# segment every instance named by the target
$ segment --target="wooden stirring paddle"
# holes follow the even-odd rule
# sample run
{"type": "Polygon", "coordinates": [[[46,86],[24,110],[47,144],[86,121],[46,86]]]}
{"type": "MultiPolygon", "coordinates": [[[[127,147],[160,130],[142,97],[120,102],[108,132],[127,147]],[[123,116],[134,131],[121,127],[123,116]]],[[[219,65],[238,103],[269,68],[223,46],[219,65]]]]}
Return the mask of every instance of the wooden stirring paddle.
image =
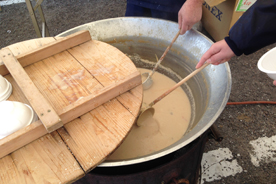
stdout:
{"type": "Polygon", "coordinates": [[[155,111],[153,107],[152,106],[154,105],[162,99],[173,91],[178,87],[185,83],[187,81],[203,69],[207,66],[209,65],[209,63],[205,63],[205,64],[191,73],[186,77],[176,84],[171,88],[164,93],[153,101],[147,106],[144,108],[142,108],[139,114],[137,121],[137,125],[140,126],[141,126],[144,121],[146,118],[146,117],[150,115],[153,116],[153,115],[155,111]]]}

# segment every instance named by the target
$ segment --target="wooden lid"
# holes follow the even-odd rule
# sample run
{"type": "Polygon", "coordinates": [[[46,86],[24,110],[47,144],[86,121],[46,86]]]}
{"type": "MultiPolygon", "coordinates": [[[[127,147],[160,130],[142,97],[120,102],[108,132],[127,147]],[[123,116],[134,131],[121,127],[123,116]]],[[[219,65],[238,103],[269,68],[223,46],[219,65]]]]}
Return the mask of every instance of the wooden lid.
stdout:
{"type": "MultiPolygon", "coordinates": [[[[61,119],[63,123],[63,127],[49,134],[40,120],[19,131],[1,140],[0,145],[1,150],[12,150],[17,147],[21,147],[12,153],[7,155],[3,152],[0,161],[0,183],[17,183],[20,181],[30,181],[30,183],[45,183],[46,181],[50,183],[65,183],[74,181],[80,178],[99,164],[119,146],[132,127],[139,112],[142,101],[143,92],[141,82],[137,80],[137,69],[130,59],[116,48],[103,42],[92,40],[86,42],[45,58],[29,65],[23,68],[37,89],[49,103],[61,119]],[[30,137],[41,137],[21,148],[23,142],[30,141],[30,137]],[[125,81],[130,75],[136,80],[125,81]],[[78,117],[73,117],[79,114],[82,114],[78,117]],[[15,144],[8,144],[12,141],[15,144]],[[93,100],[93,96],[98,97],[93,100]],[[136,83],[135,87],[132,83],[136,83]],[[73,114],[72,118],[69,114],[73,114]]],[[[43,45],[51,43],[60,38],[40,38],[11,45],[7,47],[15,57],[31,51],[43,45]]],[[[15,82],[13,75],[7,74],[3,76],[13,85],[13,92],[11,96],[8,100],[19,101],[31,105],[29,97],[25,96],[23,92],[22,87],[15,82]]],[[[0,67],[0,72],[6,70],[0,67]]]]}

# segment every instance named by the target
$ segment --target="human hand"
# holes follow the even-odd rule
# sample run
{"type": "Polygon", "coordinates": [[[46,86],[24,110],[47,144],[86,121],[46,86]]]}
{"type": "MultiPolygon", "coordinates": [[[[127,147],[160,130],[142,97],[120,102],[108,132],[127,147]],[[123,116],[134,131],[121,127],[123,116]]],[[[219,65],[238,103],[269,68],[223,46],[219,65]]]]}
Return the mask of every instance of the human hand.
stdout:
{"type": "Polygon", "coordinates": [[[185,33],[186,31],[191,29],[195,23],[196,23],[201,20],[202,14],[202,5],[203,1],[201,0],[186,0],[186,1],[181,8],[178,13],[178,21],[180,32],[181,35],[185,33]]]}
{"type": "Polygon", "coordinates": [[[276,80],[274,80],[273,83],[276,87],[276,80]]]}
{"type": "Polygon", "coordinates": [[[205,62],[215,65],[218,65],[227,61],[231,59],[231,58],[236,55],[234,53],[228,45],[225,40],[222,40],[215,43],[205,52],[196,66],[197,69],[201,67],[205,62]]]}

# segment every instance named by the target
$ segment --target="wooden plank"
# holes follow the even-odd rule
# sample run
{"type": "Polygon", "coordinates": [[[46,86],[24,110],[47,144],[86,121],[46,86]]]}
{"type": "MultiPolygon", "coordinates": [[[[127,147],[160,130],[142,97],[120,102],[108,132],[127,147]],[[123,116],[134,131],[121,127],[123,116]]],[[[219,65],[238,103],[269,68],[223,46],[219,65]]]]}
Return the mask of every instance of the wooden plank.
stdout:
{"type": "MultiPolygon", "coordinates": [[[[56,40],[52,37],[48,37],[46,38],[36,39],[24,41],[19,43],[17,43],[7,46],[12,52],[14,56],[17,56],[21,54],[21,53],[25,53],[37,48],[55,41],[56,40]]],[[[9,74],[9,72],[3,62],[0,61],[0,74],[4,76],[5,75],[9,74]]]]}
{"type": "Polygon", "coordinates": [[[141,103],[143,95],[140,93],[139,92],[143,91],[142,86],[143,85],[141,85],[131,90],[127,93],[124,93],[116,97],[117,100],[127,108],[134,117],[137,117],[140,111],[140,108],[136,108],[139,107],[142,105],[141,103]],[[139,94],[136,94],[137,93],[139,94]]]}
{"type": "MultiPolygon", "coordinates": [[[[52,42],[48,44],[46,44],[38,48],[32,50],[28,52],[16,56],[17,59],[23,67],[25,67],[38,61],[39,61],[66,50],[72,47],[76,46],[92,39],[91,38],[89,31],[85,30],[86,31],[80,31],[78,32],[63,38],[61,38],[52,42]]],[[[4,65],[0,63],[0,71],[2,76],[6,75],[8,71],[6,70],[4,65]]]]}
{"type": "Polygon", "coordinates": [[[19,86],[30,103],[32,107],[45,127],[48,132],[51,132],[63,126],[63,124],[60,118],[53,108],[36,87],[25,71],[20,64],[15,58],[12,54],[10,50],[7,48],[5,48],[1,50],[0,55],[1,60],[3,61],[5,65],[8,69],[19,86]]]}
{"type": "Polygon", "coordinates": [[[5,183],[11,184],[9,183],[14,184],[21,183],[22,181],[20,177],[18,176],[20,175],[13,160],[10,156],[6,156],[0,160],[0,183],[7,184],[5,183]]]}
{"type": "Polygon", "coordinates": [[[135,118],[130,112],[126,110],[124,106],[117,100],[113,99],[99,107],[75,120],[70,123],[65,125],[66,131],[62,128],[58,130],[59,133],[66,142],[75,156],[78,161],[81,165],[85,172],[89,172],[91,170],[97,165],[103,162],[103,158],[105,158],[118,146],[128,133],[133,125],[135,118]]]}
{"type": "MultiPolygon", "coordinates": [[[[79,179],[84,176],[84,172],[59,135],[55,132],[48,134],[46,130],[40,121],[33,123],[27,127],[24,127],[25,131],[32,129],[31,134],[35,134],[40,131],[36,131],[37,125],[41,125],[40,127],[47,135],[42,137],[36,141],[32,141],[28,146],[23,147],[15,152],[0,159],[0,183],[10,183],[18,184],[20,183],[24,184],[33,183],[50,183],[50,181],[60,181],[51,183],[71,183],[79,179]],[[43,178],[43,182],[38,182],[42,180],[43,178]],[[46,171],[43,170],[46,168],[46,171]]],[[[6,75],[5,78],[11,82],[13,86],[13,92],[11,96],[8,100],[16,101],[20,101],[24,103],[29,103],[25,97],[16,83],[10,75],[6,75]]],[[[28,136],[26,137],[19,137],[13,144],[20,144],[21,141],[27,138],[28,140],[28,136]]],[[[0,153],[6,151],[9,147],[0,148],[0,153]]],[[[0,139],[0,143],[1,141],[4,139],[0,139]]],[[[17,134],[18,132],[14,133],[17,134]]]]}
{"type": "Polygon", "coordinates": [[[38,48],[26,53],[17,56],[17,60],[23,65],[21,66],[26,66],[28,65],[44,59],[56,54],[83,43],[92,39],[91,38],[89,31],[85,30],[84,31],[80,31],[78,32],[63,38],[57,40],[51,43],[38,48]]]}
{"type": "Polygon", "coordinates": [[[34,122],[28,126],[21,129],[6,137],[2,139],[0,139],[0,150],[1,150],[0,154],[0,158],[1,158],[7,155],[33,141],[47,134],[48,133],[44,126],[43,125],[39,119],[38,121],[34,122]]]}
{"type": "Polygon", "coordinates": [[[56,131],[44,136],[30,144],[1,159],[0,160],[0,183],[38,183],[71,183],[76,180],[84,176],[84,172],[69,150],[68,150],[66,145],[56,131]]]}
{"type": "Polygon", "coordinates": [[[113,83],[117,80],[120,80],[120,78],[130,74],[137,70],[135,66],[131,61],[131,60],[115,47],[113,47],[105,43],[94,40],[90,41],[68,50],[92,75],[104,86],[107,86],[113,83]]]}
{"type": "Polygon", "coordinates": [[[12,51],[13,55],[17,57],[19,55],[24,53],[31,52],[33,50],[54,42],[55,42],[55,38],[51,37],[46,37],[44,38],[28,40],[21,42],[17,43],[7,46],[7,48],[8,48],[12,51]]]}
{"type": "Polygon", "coordinates": [[[110,150],[114,149],[114,145],[117,145],[121,143],[120,139],[124,139],[129,132],[135,121],[133,120],[137,117],[136,113],[140,112],[139,111],[142,100],[142,94],[143,90],[142,85],[140,85],[110,101],[103,104],[103,105],[65,125],[64,124],[64,128],[58,129],[59,133],[66,142],[72,152],[86,173],[93,169],[97,165],[103,161],[102,158],[107,156],[106,153],[111,153],[110,150]]]}
{"type": "MultiPolygon", "coordinates": [[[[82,167],[87,172],[96,167],[96,165],[104,161],[105,157],[113,152],[117,145],[119,145],[128,133],[135,122],[136,115],[139,111],[142,100],[142,86],[140,85],[123,94],[123,92],[115,99],[109,100],[102,105],[66,124],[57,131],[62,137],[61,140],[58,135],[48,134],[40,121],[38,121],[23,129],[1,140],[0,141],[0,151],[5,150],[10,147],[1,147],[2,143],[8,139],[13,141],[17,134],[16,144],[22,140],[32,138],[33,134],[47,134],[39,139],[44,138],[44,141],[33,141],[28,145],[21,148],[9,155],[0,159],[11,158],[8,162],[16,163],[14,169],[19,174],[14,176],[24,183],[41,183],[43,179],[46,183],[71,183],[81,177],[80,172],[76,175],[70,173],[75,169],[80,170],[73,166],[77,163],[66,164],[62,164],[68,158],[70,159],[72,155],[82,167]],[[45,139],[58,143],[64,143],[73,154],[70,156],[63,156],[63,151],[67,154],[69,151],[64,150],[60,153],[56,150],[61,146],[56,143],[49,147],[49,142],[45,139]],[[23,134],[29,129],[33,129],[31,135],[23,134]],[[50,139],[47,135],[54,137],[50,139]],[[59,169],[60,165],[65,167],[59,169]],[[47,171],[43,172],[44,168],[47,171]]],[[[78,101],[85,97],[89,98],[100,93],[110,86],[115,84],[137,71],[132,61],[123,54],[118,54],[111,52],[107,52],[103,53],[104,59],[100,60],[102,49],[91,50],[91,54],[84,57],[78,57],[87,53],[79,53],[77,60],[82,60],[81,64],[85,70],[80,77],[78,74],[83,69],[73,63],[77,61],[67,62],[70,58],[66,56],[62,62],[57,63],[59,59],[57,55],[53,56],[55,59],[48,58],[24,68],[38,89],[59,113],[63,113],[65,109],[75,105],[81,108],[85,108],[78,105],[78,101]],[[49,98],[52,94],[53,87],[59,96],[77,95],[75,99],[59,98],[49,98]],[[63,104],[56,109],[56,103],[63,104]],[[53,79],[57,78],[62,77],[55,81],[53,86],[53,79]],[[92,53],[96,57],[89,57],[92,53]],[[52,68],[52,71],[44,68],[52,68]],[[76,80],[76,76],[81,79],[76,80]],[[59,83],[62,79],[64,83],[59,83]],[[86,74],[91,72],[90,76],[86,74]],[[99,81],[96,84],[95,80],[99,81]],[[74,87],[78,88],[76,91],[74,87]]],[[[14,91],[10,99],[18,101],[25,100],[19,93],[14,91]]],[[[0,174],[13,174],[5,164],[0,174]]],[[[13,54],[19,54],[22,44],[15,47],[19,49],[13,54]]],[[[94,46],[99,47],[100,43],[93,40],[94,46]]],[[[12,81],[13,87],[18,90],[17,84],[12,81]]],[[[9,182],[13,181],[10,177],[4,181],[9,182]]],[[[102,50],[108,51],[110,47],[106,47],[102,50]]],[[[4,183],[2,179],[0,178],[0,183],[4,183]]],[[[66,55],[59,53],[63,57],[66,55]]],[[[75,58],[75,55],[71,53],[75,58]]]]}
{"type": "Polygon", "coordinates": [[[39,90],[47,99],[51,104],[53,108],[57,111],[61,110],[68,105],[73,103],[79,99],[92,94],[94,90],[98,89],[102,89],[104,86],[99,83],[80,63],[78,63],[74,57],[66,51],[55,55],[24,68],[36,86],[39,90]]]}
{"type": "Polygon", "coordinates": [[[136,71],[122,80],[116,83],[114,83],[104,88],[93,94],[86,97],[84,97],[69,105],[62,110],[62,112],[58,112],[63,122],[68,122],[75,119],[76,118],[83,114],[88,112],[104,103],[133,88],[141,84],[141,82],[142,84],[140,72],[136,71]]]}
{"type": "MultiPolygon", "coordinates": [[[[104,161],[101,158],[106,157],[104,153],[110,154],[112,149],[121,143],[121,140],[129,133],[130,129],[133,125],[138,114],[142,103],[143,92],[142,85],[140,85],[116,97],[116,99],[111,100],[86,114],[65,125],[63,128],[57,130],[68,145],[85,172],[88,172],[94,168],[94,163],[98,164],[104,161]]],[[[113,84],[117,80],[125,77],[125,75],[137,70],[135,66],[130,59],[117,50],[117,48],[110,48],[105,45],[105,43],[101,44],[96,40],[93,40],[68,50],[102,85],[107,86],[113,84]]]]}
{"type": "Polygon", "coordinates": [[[117,49],[107,44],[95,40],[91,40],[83,44],[90,48],[90,50],[82,49],[82,44],[69,50],[70,53],[66,52],[62,52],[53,56],[38,62],[25,68],[25,70],[40,91],[57,111],[62,112],[62,109],[66,106],[73,103],[78,100],[91,94],[96,93],[105,86],[108,86],[119,81],[126,76],[130,74],[137,69],[128,57],[127,57],[117,49]],[[118,61],[118,65],[116,61],[118,61]]]}
{"type": "MultiPolygon", "coordinates": [[[[96,51],[102,51],[101,46],[107,50],[111,50],[112,56],[114,55],[117,57],[109,57],[107,52],[104,54],[102,58],[107,55],[107,60],[93,59],[89,53],[88,55],[83,51],[78,53],[77,48],[79,49],[82,47],[73,48],[74,52],[71,53],[85,64],[85,69],[81,68],[83,66],[76,62],[72,56],[66,52],[63,52],[27,67],[25,69],[36,83],[36,85],[39,89],[55,108],[62,103],[64,108],[57,108],[56,112],[59,114],[64,124],[74,119],[105,102],[105,97],[107,101],[123,93],[128,90],[133,88],[141,83],[141,78],[139,73],[135,72],[127,77],[126,74],[137,70],[132,62],[123,54],[119,55],[115,53],[119,51],[111,46],[101,42],[95,41],[90,41],[90,44],[97,46],[96,51]],[[63,101],[67,99],[62,100],[57,96],[70,96],[70,93],[81,95],[76,98],[76,102],[68,100],[69,103],[63,103],[63,101]],[[105,88],[97,83],[93,82],[95,80],[86,80],[90,78],[86,73],[86,69],[94,74],[101,83],[107,87],[105,88]],[[100,68],[104,68],[104,67],[111,68],[119,68],[117,74],[113,72],[107,72],[100,68]],[[86,94],[79,91],[82,87],[76,83],[81,83],[92,94],[86,93],[86,94]],[[121,67],[125,70],[122,70],[120,66],[117,66],[112,63],[116,59],[118,59],[119,64],[129,66],[127,67],[121,67]],[[106,63],[98,69],[96,64],[91,66],[86,64],[94,63],[97,62],[106,63]],[[55,78],[59,79],[55,83],[57,89],[53,89],[52,84],[48,81],[55,81],[55,78]],[[78,89],[78,91],[73,91],[66,95],[67,91],[71,88],[75,90],[78,89]],[[58,85],[61,81],[66,82],[67,85],[58,85]],[[45,75],[51,76],[51,78],[45,81],[45,75]],[[109,75],[106,79],[102,78],[101,75],[109,75]],[[57,69],[57,73],[53,73],[53,69],[57,69]],[[120,81],[114,83],[114,78],[120,81]],[[81,78],[83,80],[74,80],[77,78],[81,78]],[[79,70],[84,70],[80,75],[79,70]],[[131,86],[126,85],[127,83],[133,85],[131,86]],[[125,63],[131,63],[126,65],[125,63]]],[[[29,129],[33,131],[28,137],[28,131],[23,129],[9,136],[10,138],[5,141],[5,139],[0,140],[0,148],[5,148],[5,152],[0,153],[1,157],[17,149],[47,133],[42,126],[40,122],[37,126],[32,125],[29,129]]],[[[17,53],[22,51],[17,49],[22,47],[22,44],[11,48],[17,53]]],[[[14,83],[12,83],[14,87],[18,86],[14,83]]],[[[94,52],[90,50],[84,50],[87,51],[94,52]]],[[[135,109],[134,105],[131,109],[135,109]]],[[[94,58],[98,58],[96,55],[94,58]]]]}
{"type": "MultiPolygon", "coordinates": [[[[120,144],[124,138],[129,132],[130,128],[132,127],[139,112],[142,100],[143,92],[142,85],[139,85],[131,90],[116,97],[116,99],[111,100],[86,114],[65,125],[63,128],[57,130],[68,145],[85,172],[88,172],[94,168],[94,164],[103,162],[102,158],[107,156],[103,154],[110,154],[110,151],[120,144]]],[[[128,57],[114,47],[109,47],[109,45],[105,43],[100,43],[96,40],[92,40],[83,44],[68,50],[103,86],[108,86],[113,84],[117,80],[121,80],[121,79],[137,70],[135,66],[128,57]]]]}
{"type": "Polygon", "coordinates": [[[20,102],[27,104],[30,106],[30,103],[29,102],[23,93],[22,93],[20,88],[14,80],[11,75],[6,75],[5,78],[11,83],[12,87],[12,92],[11,96],[6,100],[13,101],[18,101],[16,100],[20,99],[20,102]]]}
{"type": "MultiPolygon", "coordinates": [[[[130,75],[124,78],[125,79],[111,85],[100,90],[96,93],[83,98],[79,100],[64,108],[62,112],[58,112],[58,113],[64,125],[65,124],[86,113],[90,111],[117,96],[124,93],[129,90],[141,84],[141,80],[140,73],[137,71],[130,75]]],[[[48,133],[45,129],[41,121],[37,121],[26,127],[0,140],[0,150],[4,150],[0,152],[0,158],[10,153],[31,142],[48,133]]]]}

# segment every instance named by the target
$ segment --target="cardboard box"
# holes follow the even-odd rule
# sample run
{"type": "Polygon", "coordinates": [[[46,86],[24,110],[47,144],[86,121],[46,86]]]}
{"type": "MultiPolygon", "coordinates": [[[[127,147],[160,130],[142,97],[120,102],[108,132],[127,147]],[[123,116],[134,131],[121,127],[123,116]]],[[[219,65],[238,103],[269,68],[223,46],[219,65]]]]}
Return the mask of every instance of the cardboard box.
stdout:
{"type": "Polygon", "coordinates": [[[203,4],[203,9],[202,22],[203,26],[206,30],[213,38],[216,42],[217,41],[224,39],[228,34],[230,29],[236,22],[244,12],[245,11],[236,11],[237,5],[241,3],[246,3],[242,1],[250,1],[248,0],[206,0],[203,4]]]}

